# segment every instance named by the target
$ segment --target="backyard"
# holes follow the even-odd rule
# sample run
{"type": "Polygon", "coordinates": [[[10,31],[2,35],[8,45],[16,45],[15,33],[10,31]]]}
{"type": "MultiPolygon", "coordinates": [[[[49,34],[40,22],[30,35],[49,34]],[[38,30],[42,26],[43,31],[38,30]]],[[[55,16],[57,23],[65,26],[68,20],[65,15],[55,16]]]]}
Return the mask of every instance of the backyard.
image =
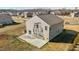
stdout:
{"type": "MultiPolygon", "coordinates": [[[[10,51],[47,51],[45,50],[49,51],[53,50],[57,51],[55,50],[60,51],[65,50],[69,50],[69,47],[72,45],[69,43],[63,43],[57,42],[59,43],[55,42],[49,42],[41,48],[40,49],[35,47],[31,45],[25,41],[22,40],[18,38],[20,35],[24,34],[23,31],[25,28],[25,24],[24,23],[16,25],[15,25],[4,27],[6,28],[2,28],[3,30],[0,29],[0,30],[4,32],[0,32],[2,33],[0,36],[0,50],[2,50],[7,51],[5,50],[10,51]],[[5,30],[6,29],[8,30],[5,30]]],[[[63,36],[63,38],[64,38],[64,37],[63,36]]]]}
{"type": "Polygon", "coordinates": [[[23,23],[21,24],[20,24],[4,27],[6,28],[1,28],[0,30],[2,31],[0,35],[0,50],[9,51],[43,51],[48,50],[46,51],[56,50],[60,50],[58,51],[64,50],[68,50],[71,45],[71,44],[66,43],[68,44],[65,43],[61,43],[49,42],[41,48],[40,49],[35,47],[31,45],[25,41],[22,40],[18,38],[20,35],[24,34],[23,31],[25,28],[25,24],[23,23]],[[6,31],[6,29],[7,29],[7,30],[6,31]]]}
{"type": "Polygon", "coordinates": [[[75,25],[73,26],[69,25],[65,25],[64,28],[64,29],[68,30],[68,32],[64,31],[61,35],[57,35],[61,38],[56,38],[61,40],[58,41],[61,41],[62,39],[62,42],[49,42],[41,48],[40,49],[35,47],[31,45],[25,41],[22,41],[24,40],[17,38],[21,35],[25,33],[23,32],[25,28],[25,23],[22,22],[22,23],[14,25],[8,26],[1,28],[0,29],[0,50],[3,51],[1,50],[8,51],[58,51],[69,50],[72,45],[71,42],[74,40],[72,39],[76,36],[73,37],[73,34],[68,34],[74,31],[75,32],[79,32],[79,27],[75,25]],[[66,39],[65,41],[63,40],[66,39]]]}

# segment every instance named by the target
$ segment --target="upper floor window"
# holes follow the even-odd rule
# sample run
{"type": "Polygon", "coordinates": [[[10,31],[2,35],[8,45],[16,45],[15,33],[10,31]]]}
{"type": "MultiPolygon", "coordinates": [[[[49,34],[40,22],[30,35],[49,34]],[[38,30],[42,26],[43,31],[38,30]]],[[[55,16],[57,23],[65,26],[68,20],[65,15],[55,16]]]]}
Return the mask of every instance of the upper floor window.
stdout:
{"type": "Polygon", "coordinates": [[[47,30],[47,26],[45,26],[45,30],[47,30]]]}

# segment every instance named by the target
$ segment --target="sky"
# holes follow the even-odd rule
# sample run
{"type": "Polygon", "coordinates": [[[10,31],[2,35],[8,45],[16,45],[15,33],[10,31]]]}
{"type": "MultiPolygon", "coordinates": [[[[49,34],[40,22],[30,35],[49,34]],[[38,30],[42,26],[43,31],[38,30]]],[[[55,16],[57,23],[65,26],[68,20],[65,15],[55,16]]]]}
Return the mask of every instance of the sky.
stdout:
{"type": "Polygon", "coordinates": [[[0,0],[0,9],[23,9],[35,8],[39,7],[37,8],[42,7],[47,7],[51,8],[51,9],[55,9],[56,6],[56,10],[57,8],[66,7],[72,8],[75,7],[79,7],[79,0],[0,0]],[[55,7],[53,8],[50,7],[55,7]],[[20,7],[21,8],[19,8],[19,7],[20,7]],[[25,7],[26,7],[27,8],[25,8],[25,7]]]}
{"type": "Polygon", "coordinates": [[[76,7],[0,7],[0,9],[15,9],[19,10],[28,9],[40,9],[38,8],[42,9],[40,8],[45,9],[60,9],[64,8],[69,9],[74,9],[76,7]]]}

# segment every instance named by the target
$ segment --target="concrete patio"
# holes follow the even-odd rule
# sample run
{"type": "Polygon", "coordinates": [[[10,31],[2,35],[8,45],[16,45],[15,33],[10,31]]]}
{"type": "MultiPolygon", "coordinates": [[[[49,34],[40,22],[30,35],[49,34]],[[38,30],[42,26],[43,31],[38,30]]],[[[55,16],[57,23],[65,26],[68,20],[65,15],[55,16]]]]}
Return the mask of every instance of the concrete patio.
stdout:
{"type": "Polygon", "coordinates": [[[18,38],[20,38],[26,41],[32,45],[38,47],[36,48],[40,48],[48,42],[48,40],[44,40],[36,38],[37,37],[32,37],[26,34],[22,35],[18,38]]]}

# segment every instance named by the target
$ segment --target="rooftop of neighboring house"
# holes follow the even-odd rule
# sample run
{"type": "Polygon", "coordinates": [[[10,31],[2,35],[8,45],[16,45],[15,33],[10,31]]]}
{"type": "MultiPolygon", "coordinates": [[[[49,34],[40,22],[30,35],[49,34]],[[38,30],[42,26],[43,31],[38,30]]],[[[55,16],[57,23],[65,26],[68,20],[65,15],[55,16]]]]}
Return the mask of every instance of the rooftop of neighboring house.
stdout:
{"type": "Polygon", "coordinates": [[[0,14],[0,24],[12,24],[14,22],[10,15],[8,14],[0,14]]]}

